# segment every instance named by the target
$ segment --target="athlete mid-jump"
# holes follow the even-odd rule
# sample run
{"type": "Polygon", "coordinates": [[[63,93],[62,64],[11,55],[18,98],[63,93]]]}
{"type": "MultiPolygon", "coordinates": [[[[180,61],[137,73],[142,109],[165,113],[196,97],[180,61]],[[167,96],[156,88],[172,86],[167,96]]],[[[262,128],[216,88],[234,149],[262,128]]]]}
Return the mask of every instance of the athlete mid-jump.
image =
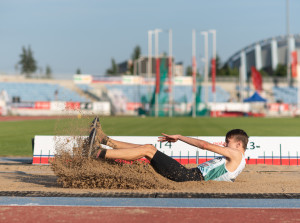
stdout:
{"type": "Polygon", "coordinates": [[[95,118],[92,124],[89,139],[89,144],[91,149],[90,153],[92,158],[99,159],[121,159],[131,161],[139,159],[144,157],[148,159],[156,172],[169,179],[177,182],[210,180],[225,181],[233,182],[242,171],[246,164],[244,155],[248,141],[248,136],[245,131],[238,129],[231,130],[226,134],[224,147],[212,144],[203,140],[193,138],[180,135],[172,135],[162,134],[162,136],[158,138],[158,141],[165,142],[176,142],[179,140],[186,143],[204,150],[207,150],[222,155],[222,156],[203,163],[195,168],[187,168],[185,167],[175,160],[156,149],[153,145],[149,144],[142,145],[118,141],[108,137],[102,130],[100,125],[99,118],[95,118]],[[103,149],[100,144],[112,147],[114,149],[103,149]]]}

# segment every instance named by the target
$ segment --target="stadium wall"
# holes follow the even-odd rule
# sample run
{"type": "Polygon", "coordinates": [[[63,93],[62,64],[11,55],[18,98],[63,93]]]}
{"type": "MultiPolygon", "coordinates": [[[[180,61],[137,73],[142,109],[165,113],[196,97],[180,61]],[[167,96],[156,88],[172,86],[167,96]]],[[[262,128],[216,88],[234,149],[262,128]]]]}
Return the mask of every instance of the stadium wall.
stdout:
{"type": "Polygon", "coordinates": [[[9,103],[2,107],[0,106],[2,109],[6,107],[9,111],[11,115],[29,116],[44,115],[76,115],[80,112],[82,114],[90,114],[107,115],[111,114],[110,102],[73,102],[51,101],[52,102],[44,101],[38,101],[36,102],[29,102],[13,103],[9,103]]]}

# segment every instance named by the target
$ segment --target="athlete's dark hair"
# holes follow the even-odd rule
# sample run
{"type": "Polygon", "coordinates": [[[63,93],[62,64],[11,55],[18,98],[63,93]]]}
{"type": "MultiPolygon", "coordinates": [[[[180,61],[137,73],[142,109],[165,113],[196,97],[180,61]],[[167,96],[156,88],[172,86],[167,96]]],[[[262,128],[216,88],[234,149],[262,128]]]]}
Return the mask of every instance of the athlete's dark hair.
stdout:
{"type": "Polygon", "coordinates": [[[225,143],[228,143],[228,139],[232,138],[232,136],[235,140],[240,141],[241,141],[243,146],[244,150],[246,150],[248,142],[248,139],[249,137],[245,131],[240,129],[234,129],[229,131],[228,131],[226,135],[225,141],[227,142],[225,143]]]}

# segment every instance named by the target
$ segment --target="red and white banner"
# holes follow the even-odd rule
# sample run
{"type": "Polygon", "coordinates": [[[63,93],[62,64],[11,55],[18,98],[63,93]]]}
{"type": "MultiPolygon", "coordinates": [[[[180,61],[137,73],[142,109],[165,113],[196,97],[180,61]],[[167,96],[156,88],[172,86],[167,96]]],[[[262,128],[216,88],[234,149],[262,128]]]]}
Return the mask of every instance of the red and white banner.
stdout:
{"type": "Polygon", "coordinates": [[[279,103],[269,103],[268,105],[269,111],[278,112],[282,112],[282,111],[286,112],[290,110],[289,108],[289,104],[279,103]]]}
{"type": "Polygon", "coordinates": [[[80,102],[66,102],[65,106],[66,110],[80,110],[81,106],[80,107],[80,102]]]}
{"type": "Polygon", "coordinates": [[[126,104],[127,110],[128,111],[134,111],[140,107],[142,106],[142,104],[138,102],[129,102],[126,104]]]}
{"type": "Polygon", "coordinates": [[[41,102],[37,101],[39,102],[35,102],[34,109],[39,109],[50,110],[50,102],[40,101],[41,102]]]}

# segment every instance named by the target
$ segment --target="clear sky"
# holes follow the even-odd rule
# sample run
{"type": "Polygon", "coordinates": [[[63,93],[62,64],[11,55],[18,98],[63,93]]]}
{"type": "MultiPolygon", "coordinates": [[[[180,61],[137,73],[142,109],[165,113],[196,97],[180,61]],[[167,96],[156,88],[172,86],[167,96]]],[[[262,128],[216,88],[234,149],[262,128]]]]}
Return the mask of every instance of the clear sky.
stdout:
{"type": "MultiPolygon", "coordinates": [[[[191,64],[192,44],[192,29],[197,29],[197,59],[199,66],[203,66],[199,60],[203,55],[203,38],[199,32],[211,29],[217,29],[217,52],[223,62],[243,47],[263,39],[286,34],[286,0],[153,0],[149,1],[143,0],[0,0],[0,73],[10,74],[15,72],[15,66],[20,58],[22,47],[30,45],[39,66],[45,71],[46,64],[50,66],[54,74],[64,74],[69,77],[79,68],[84,73],[99,75],[103,75],[106,69],[111,66],[111,58],[115,58],[116,62],[122,62],[130,58],[135,46],[140,45],[143,55],[147,55],[147,31],[157,28],[167,30],[171,28],[173,32],[173,53],[176,62],[183,62],[185,67],[191,64]]],[[[294,34],[299,33],[300,12],[300,0],[289,0],[290,8],[290,33],[294,34]]],[[[160,34],[160,53],[168,52],[168,34],[165,32],[160,34]]]]}

